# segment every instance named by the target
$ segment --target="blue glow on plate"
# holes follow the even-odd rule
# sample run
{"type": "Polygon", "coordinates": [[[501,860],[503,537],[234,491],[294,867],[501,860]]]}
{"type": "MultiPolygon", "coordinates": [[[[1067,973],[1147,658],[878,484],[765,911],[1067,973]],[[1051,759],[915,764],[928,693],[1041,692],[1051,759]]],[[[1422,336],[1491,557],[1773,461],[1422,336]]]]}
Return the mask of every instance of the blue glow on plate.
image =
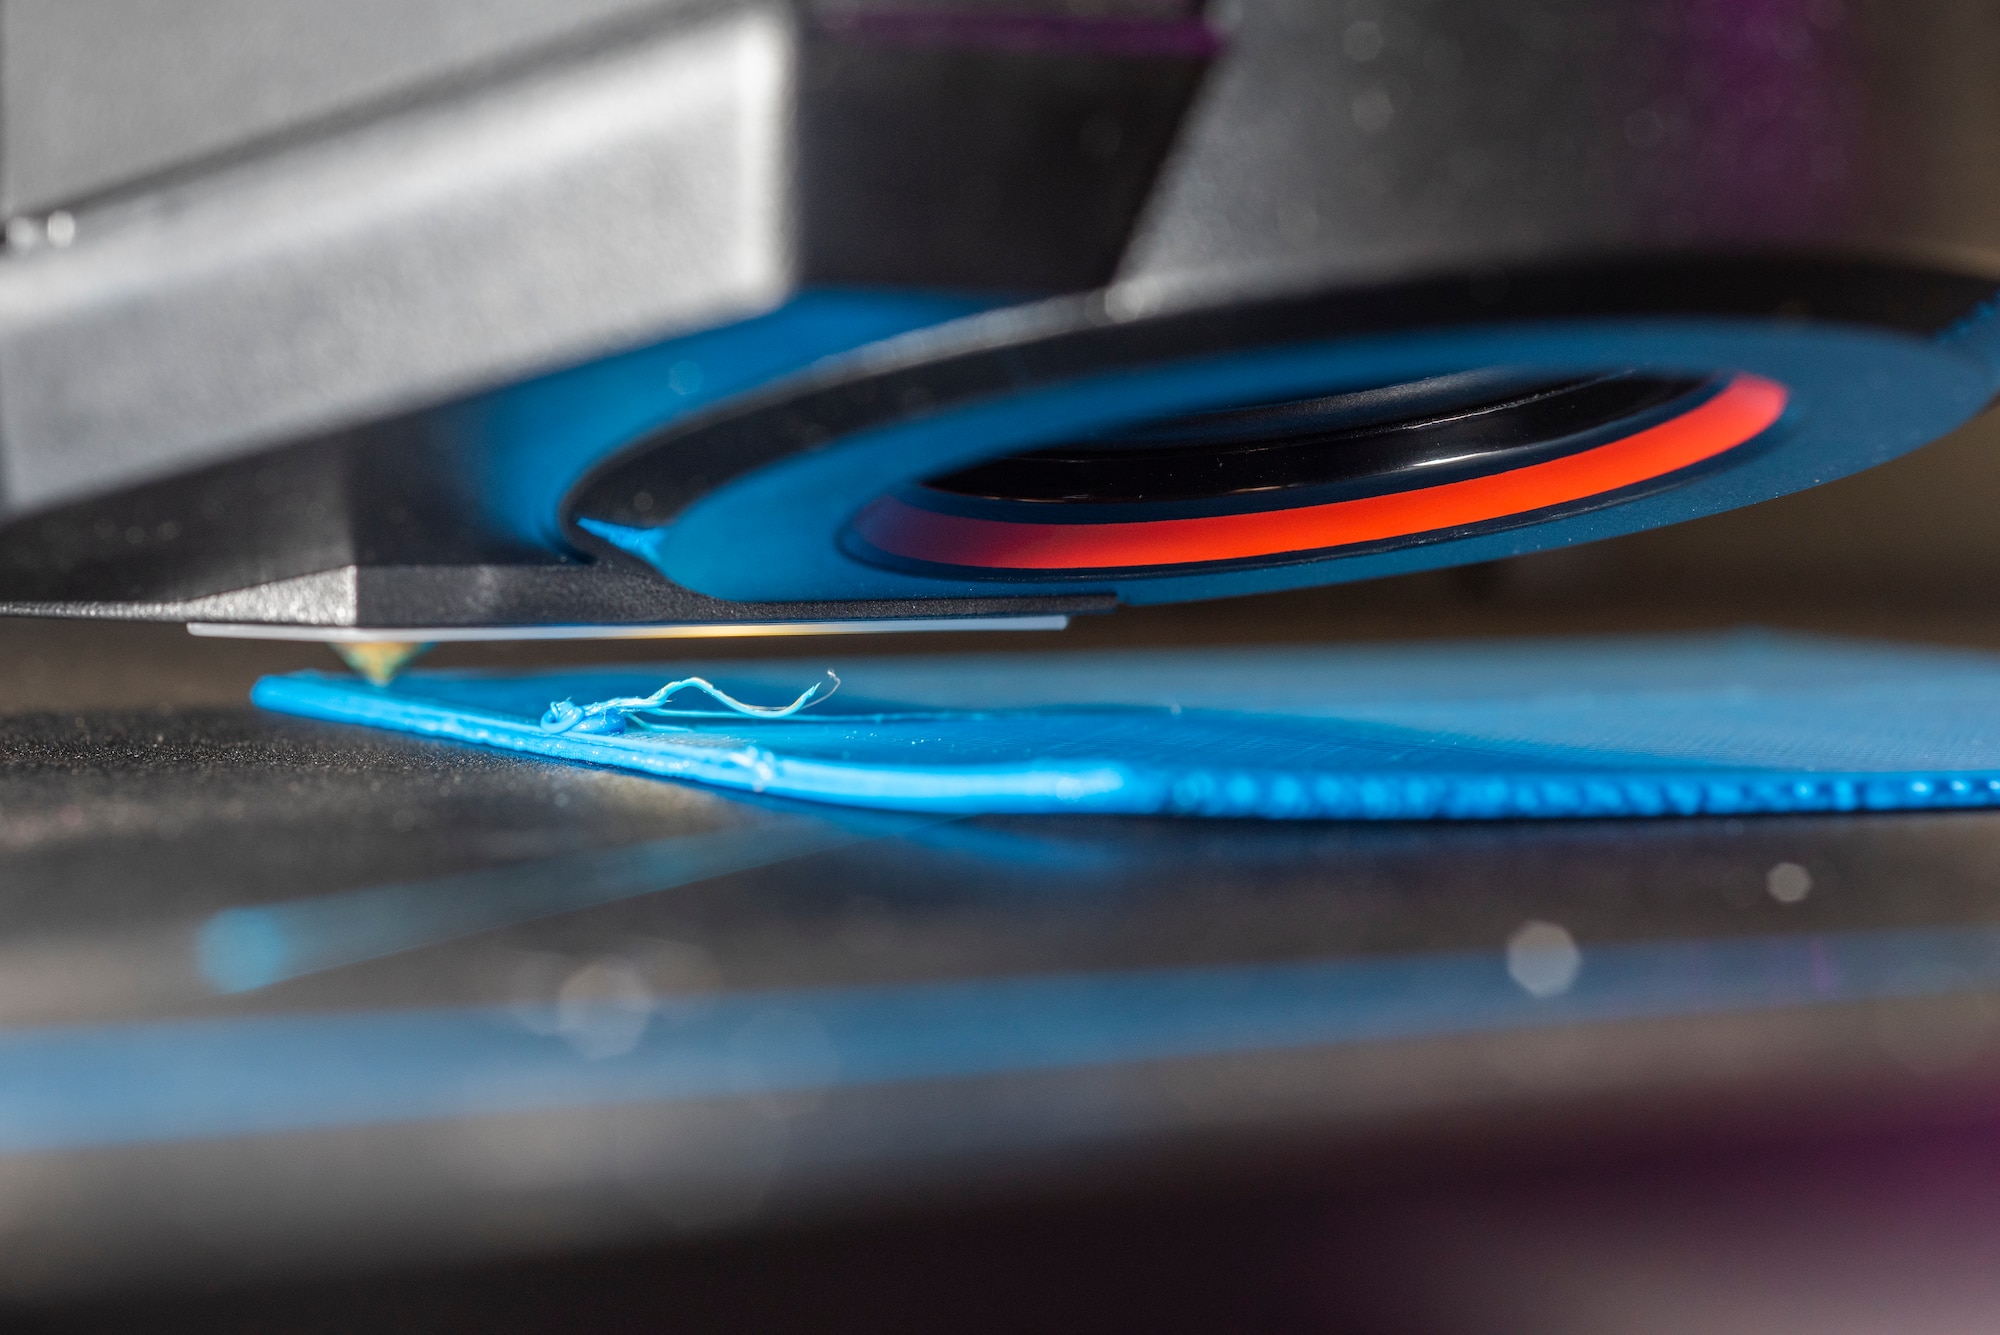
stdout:
{"type": "Polygon", "coordinates": [[[279,903],[227,909],[208,918],[196,933],[197,960],[203,977],[220,992],[250,991],[295,977],[664,890],[876,838],[904,834],[932,823],[928,817],[835,812],[832,819],[778,815],[752,825],[279,903]]]}
{"type": "Polygon", "coordinates": [[[1582,945],[1580,969],[1564,994],[1536,999],[1514,981],[1499,950],[662,998],[630,1052],[592,1060],[552,1034],[557,1018],[497,1007],[254,1016],[0,1031],[0,1152],[31,1152],[606,1105],[986,1077],[1433,1036],[1955,993],[2000,985],[2000,927],[1977,927],[1582,945]]]}

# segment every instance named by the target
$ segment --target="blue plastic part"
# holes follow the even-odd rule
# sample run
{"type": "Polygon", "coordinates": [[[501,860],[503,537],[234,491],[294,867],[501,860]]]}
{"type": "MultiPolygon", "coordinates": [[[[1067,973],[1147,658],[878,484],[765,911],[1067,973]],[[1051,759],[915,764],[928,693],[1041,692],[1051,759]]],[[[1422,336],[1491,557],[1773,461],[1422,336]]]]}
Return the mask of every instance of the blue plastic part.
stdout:
{"type": "MultiPolygon", "coordinates": [[[[1370,578],[1503,557],[1623,534],[1750,504],[1871,467],[1939,437],[1975,415],[2000,388],[2000,317],[1985,311],[1933,339],[1853,326],[1742,319],[1585,320],[1388,335],[1254,350],[1077,379],[849,436],[742,477],[709,493],[667,527],[596,531],[652,563],[672,580],[715,597],[759,601],[1110,592],[1133,604],[1208,598],[1370,578]],[[1402,546],[1259,567],[1081,577],[963,577],[877,568],[843,550],[840,536],[865,504],[910,482],[988,457],[1170,414],[1496,366],[1561,373],[1631,367],[1672,374],[1752,372],[1783,383],[1791,397],[1785,417],[1758,440],[1694,471],[1677,487],[1496,531],[1431,535],[1402,546]]],[[[968,339],[981,327],[976,318],[962,325],[968,339]]]]}
{"type": "Polygon", "coordinates": [[[591,464],[676,418],[746,392],[836,354],[1005,304],[996,296],[910,289],[816,289],[802,292],[772,311],[545,376],[491,394],[459,408],[452,427],[479,447],[460,461],[469,494],[477,497],[494,529],[530,546],[563,548],[558,505],[591,464]]]}
{"type": "Polygon", "coordinates": [[[2000,296],[1995,296],[1938,336],[1941,343],[1981,358],[1992,368],[1996,383],[2000,383],[2000,296]]]}
{"type": "MultiPolygon", "coordinates": [[[[1984,654],[1748,633],[1726,636],[1320,649],[901,659],[841,663],[842,692],[784,719],[690,718],[609,736],[550,730],[540,721],[553,701],[638,697],[685,673],[670,666],[522,674],[413,673],[386,687],[317,672],[262,679],[252,698],[265,707],[749,791],[843,805],[938,813],[1085,812],[1227,817],[1468,820],[1919,809],[2000,806],[2000,660],[1984,654]]],[[[739,700],[785,704],[823,673],[825,660],[706,665],[703,672],[739,700]]]]}

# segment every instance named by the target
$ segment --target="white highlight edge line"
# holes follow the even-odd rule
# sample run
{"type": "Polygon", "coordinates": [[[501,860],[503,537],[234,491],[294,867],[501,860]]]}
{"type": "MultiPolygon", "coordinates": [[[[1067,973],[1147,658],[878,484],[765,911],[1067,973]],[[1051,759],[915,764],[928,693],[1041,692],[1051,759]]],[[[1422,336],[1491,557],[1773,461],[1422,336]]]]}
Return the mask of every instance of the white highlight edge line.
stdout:
{"type": "Polygon", "coordinates": [[[427,643],[547,640],[698,639],[968,631],[1050,631],[1068,628],[1068,615],[1004,617],[918,618],[895,620],[848,620],[749,623],[703,623],[449,627],[362,627],[240,623],[188,622],[187,629],[191,635],[209,638],[334,643],[427,643]]]}

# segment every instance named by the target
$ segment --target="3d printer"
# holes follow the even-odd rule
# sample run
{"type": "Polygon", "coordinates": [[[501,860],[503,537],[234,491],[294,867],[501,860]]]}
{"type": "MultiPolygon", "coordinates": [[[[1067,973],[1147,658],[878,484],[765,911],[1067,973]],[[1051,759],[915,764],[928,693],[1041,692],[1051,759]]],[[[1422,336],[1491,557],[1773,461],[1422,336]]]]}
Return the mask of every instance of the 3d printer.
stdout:
{"type": "Polygon", "coordinates": [[[1230,3],[663,3],[340,5],[213,0],[166,10],[39,0],[7,7],[0,280],[0,611],[190,622],[204,632],[355,641],[1046,625],[1073,612],[1298,587],[1508,556],[1674,522],[1810,486],[1900,455],[1978,414],[2000,386],[2000,10],[1939,0],[1891,3],[1230,3]]]}

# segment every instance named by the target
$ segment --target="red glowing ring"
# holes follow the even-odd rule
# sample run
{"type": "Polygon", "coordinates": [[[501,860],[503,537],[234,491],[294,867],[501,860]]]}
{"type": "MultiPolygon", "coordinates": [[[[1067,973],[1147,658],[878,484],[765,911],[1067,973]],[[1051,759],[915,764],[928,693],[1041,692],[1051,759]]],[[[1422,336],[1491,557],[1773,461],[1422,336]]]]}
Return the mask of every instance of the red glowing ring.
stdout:
{"type": "Polygon", "coordinates": [[[1784,386],[1752,374],[1737,374],[1712,398],[1676,417],[1591,449],[1508,471],[1385,495],[1265,511],[1186,518],[1070,523],[1022,522],[939,513],[887,495],[865,506],[854,522],[855,535],[883,554],[921,562],[977,569],[1068,572],[1185,566],[1318,552],[1456,529],[1583,501],[1644,483],[1717,457],[1759,435],[1777,421],[1789,400],[1784,386]]]}

